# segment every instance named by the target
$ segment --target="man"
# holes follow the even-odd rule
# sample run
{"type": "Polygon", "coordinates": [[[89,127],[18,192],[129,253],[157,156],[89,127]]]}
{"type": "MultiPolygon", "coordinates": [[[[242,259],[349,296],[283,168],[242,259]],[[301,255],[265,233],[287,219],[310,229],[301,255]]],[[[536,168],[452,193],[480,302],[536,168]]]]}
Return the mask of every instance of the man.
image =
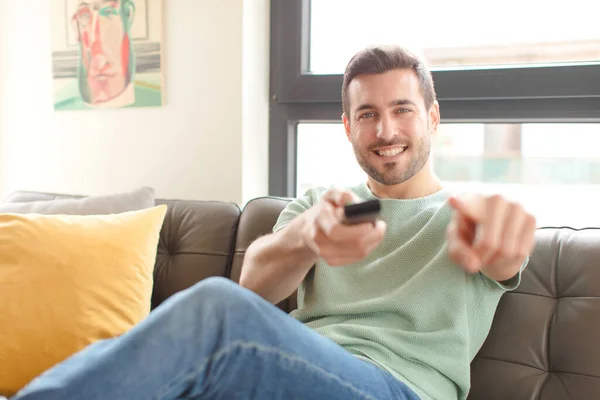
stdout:
{"type": "Polygon", "coordinates": [[[522,207],[497,196],[450,196],[432,172],[429,143],[441,120],[430,74],[420,60],[398,47],[368,48],[352,58],[345,72],[343,87],[343,122],[358,161],[368,175],[368,181],[348,190],[315,189],[289,204],[280,216],[273,233],[257,239],[247,250],[239,286],[221,278],[211,278],[171,297],[140,324],[120,338],[99,342],[43,374],[17,395],[15,399],[164,399],[199,398],[234,399],[465,399],[469,389],[469,365],[487,335],[497,303],[503,293],[516,287],[533,245],[535,221],[522,207]],[[345,203],[374,198],[382,199],[381,221],[351,226],[342,224],[342,208],[345,203]],[[289,317],[273,305],[299,288],[298,307],[289,317]]]}
{"type": "Polygon", "coordinates": [[[156,102],[156,90],[150,87],[136,87],[134,81],[136,62],[132,45],[131,30],[135,15],[135,7],[134,0],[78,0],[76,10],[70,21],[78,42],[79,50],[79,61],[77,73],[77,94],[71,90],[60,97],[67,97],[55,105],[55,109],[100,108],[119,108],[133,105],[140,96],[147,103],[149,98],[156,102]]]}

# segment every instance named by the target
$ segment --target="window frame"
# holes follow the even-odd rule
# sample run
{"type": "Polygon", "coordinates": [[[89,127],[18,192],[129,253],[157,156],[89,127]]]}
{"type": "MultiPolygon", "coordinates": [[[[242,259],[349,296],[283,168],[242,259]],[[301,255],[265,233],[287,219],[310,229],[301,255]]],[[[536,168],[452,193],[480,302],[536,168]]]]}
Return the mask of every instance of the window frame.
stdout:
{"type": "MultiPolygon", "coordinates": [[[[587,62],[578,64],[560,65],[486,68],[478,69],[471,67],[460,69],[432,70],[442,123],[464,122],[483,123],[523,123],[527,122],[554,123],[600,122],[600,62],[587,62]]],[[[314,74],[309,72],[310,38],[310,0],[271,0],[271,38],[270,83],[269,196],[296,197],[296,163],[297,127],[299,123],[312,122],[340,122],[342,74],[314,74]]]]}

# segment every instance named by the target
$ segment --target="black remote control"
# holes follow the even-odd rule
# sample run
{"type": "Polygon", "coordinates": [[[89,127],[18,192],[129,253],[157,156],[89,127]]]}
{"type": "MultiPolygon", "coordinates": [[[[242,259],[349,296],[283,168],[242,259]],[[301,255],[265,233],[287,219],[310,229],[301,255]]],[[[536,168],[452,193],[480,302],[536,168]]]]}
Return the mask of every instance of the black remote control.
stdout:
{"type": "Polygon", "coordinates": [[[344,208],[344,224],[356,224],[366,222],[370,222],[375,223],[379,214],[381,207],[380,201],[377,199],[369,200],[364,202],[347,205],[344,208]]]}

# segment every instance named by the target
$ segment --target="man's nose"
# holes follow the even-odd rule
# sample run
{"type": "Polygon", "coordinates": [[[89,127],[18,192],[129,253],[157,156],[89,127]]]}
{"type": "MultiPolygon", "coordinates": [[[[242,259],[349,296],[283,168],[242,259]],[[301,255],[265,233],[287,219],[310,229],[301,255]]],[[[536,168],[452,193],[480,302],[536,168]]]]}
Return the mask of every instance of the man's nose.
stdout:
{"type": "Polygon", "coordinates": [[[386,139],[390,139],[398,134],[397,129],[393,119],[389,116],[385,115],[380,118],[378,125],[377,134],[378,138],[386,139]]]}

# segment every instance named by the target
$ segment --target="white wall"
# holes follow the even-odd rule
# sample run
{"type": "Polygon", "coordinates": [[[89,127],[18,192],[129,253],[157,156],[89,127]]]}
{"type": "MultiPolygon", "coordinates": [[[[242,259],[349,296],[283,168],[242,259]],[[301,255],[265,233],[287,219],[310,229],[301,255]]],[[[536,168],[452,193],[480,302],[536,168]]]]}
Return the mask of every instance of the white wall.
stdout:
{"type": "Polygon", "coordinates": [[[252,1],[245,5],[243,0],[164,0],[164,56],[166,104],[161,108],[54,112],[51,55],[50,1],[36,2],[36,7],[22,1],[0,1],[0,198],[15,190],[31,190],[88,194],[99,194],[130,190],[141,185],[154,186],[158,197],[187,199],[232,201],[242,204],[253,197],[267,194],[268,99],[268,29],[263,22],[268,22],[268,0],[252,1]]]}

